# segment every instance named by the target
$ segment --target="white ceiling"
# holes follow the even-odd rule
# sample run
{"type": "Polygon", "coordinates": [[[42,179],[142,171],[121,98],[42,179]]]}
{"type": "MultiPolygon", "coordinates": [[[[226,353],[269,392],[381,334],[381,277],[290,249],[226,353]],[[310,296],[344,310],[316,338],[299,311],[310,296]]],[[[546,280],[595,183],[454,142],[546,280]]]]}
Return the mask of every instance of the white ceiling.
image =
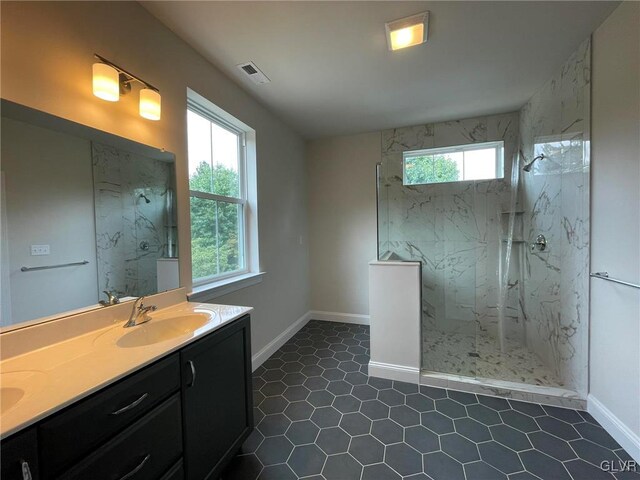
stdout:
{"type": "Polygon", "coordinates": [[[347,134],[517,110],[534,94],[572,52],[617,6],[618,2],[577,1],[435,2],[210,2],[155,1],[143,2],[143,6],[209,60],[306,138],[347,134]],[[394,52],[387,51],[384,23],[425,10],[430,10],[429,40],[426,44],[394,52]],[[235,65],[252,60],[272,80],[269,84],[255,85],[237,69],[235,65]]]}

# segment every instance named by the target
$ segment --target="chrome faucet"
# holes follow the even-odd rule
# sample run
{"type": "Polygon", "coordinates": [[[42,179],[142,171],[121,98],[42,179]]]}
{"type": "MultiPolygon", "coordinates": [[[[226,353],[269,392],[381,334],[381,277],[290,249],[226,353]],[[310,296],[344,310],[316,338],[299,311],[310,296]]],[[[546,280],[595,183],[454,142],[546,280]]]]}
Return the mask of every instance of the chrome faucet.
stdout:
{"type": "Polygon", "coordinates": [[[107,295],[107,300],[100,300],[99,303],[103,306],[110,306],[115,305],[120,303],[120,301],[116,293],[104,290],[106,291],[102,292],[107,295]]]}
{"type": "Polygon", "coordinates": [[[134,301],[132,311],[130,315],[129,320],[125,323],[123,327],[126,328],[142,324],[147,322],[152,319],[148,314],[149,311],[154,311],[158,308],[154,305],[146,306],[142,303],[145,297],[143,295],[134,301]],[[140,320],[140,316],[142,319],[140,320]]]}

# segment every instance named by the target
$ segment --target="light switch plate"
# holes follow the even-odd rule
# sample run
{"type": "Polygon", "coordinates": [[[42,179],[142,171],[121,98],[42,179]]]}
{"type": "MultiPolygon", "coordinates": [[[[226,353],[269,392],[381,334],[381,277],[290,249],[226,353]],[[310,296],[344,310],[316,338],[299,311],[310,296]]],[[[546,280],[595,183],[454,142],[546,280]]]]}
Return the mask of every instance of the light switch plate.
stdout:
{"type": "Polygon", "coordinates": [[[50,253],[50,246],[48,245],[31,245],[31,254],[32,256],[36,256],[49,255],[50,253]]]}

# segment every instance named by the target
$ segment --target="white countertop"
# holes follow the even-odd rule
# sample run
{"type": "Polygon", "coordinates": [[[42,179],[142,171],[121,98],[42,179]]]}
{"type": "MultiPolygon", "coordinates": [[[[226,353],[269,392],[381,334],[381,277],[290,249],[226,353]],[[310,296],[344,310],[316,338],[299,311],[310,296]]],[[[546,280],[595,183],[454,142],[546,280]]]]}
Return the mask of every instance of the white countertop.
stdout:
{"type": "MultiPolygon", "coordinates": [[[[161,309],[151,314],[152,320],[145,324],[123,329],[124,321],[120,320],[100,328],[4,359],[0,363],[0,386],[8,396],[24,394],[12,407],[9,401],[2,408],[0,419],[0,438],[4,438],[44,418],[126,376],[234,320],[252,311],[249,307],[191,303],[185,301],[161,309]],[[172,322],[173,317],[180,317],[194,314],[202,324],[193,331],[178,334],[172,338],[147,345],[124,347],[117,345],[121,338],[137,329],[143,329],[155,322],[172,322]]],[[[35,326],[30,328],[37,329],[43,327],[35,326]]]]}

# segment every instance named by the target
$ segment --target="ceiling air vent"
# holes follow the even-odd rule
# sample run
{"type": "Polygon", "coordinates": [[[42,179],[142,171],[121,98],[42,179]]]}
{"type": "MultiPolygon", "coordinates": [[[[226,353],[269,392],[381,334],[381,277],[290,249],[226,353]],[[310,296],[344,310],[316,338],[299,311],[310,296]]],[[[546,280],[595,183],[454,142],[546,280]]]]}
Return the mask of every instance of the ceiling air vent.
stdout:
{"type": "Polygon", "coordinates": [[[270,82],[269,78],[252,62],[242,63],[236,66],[249,78],[256,84],[264,84],[270,82]]]}

